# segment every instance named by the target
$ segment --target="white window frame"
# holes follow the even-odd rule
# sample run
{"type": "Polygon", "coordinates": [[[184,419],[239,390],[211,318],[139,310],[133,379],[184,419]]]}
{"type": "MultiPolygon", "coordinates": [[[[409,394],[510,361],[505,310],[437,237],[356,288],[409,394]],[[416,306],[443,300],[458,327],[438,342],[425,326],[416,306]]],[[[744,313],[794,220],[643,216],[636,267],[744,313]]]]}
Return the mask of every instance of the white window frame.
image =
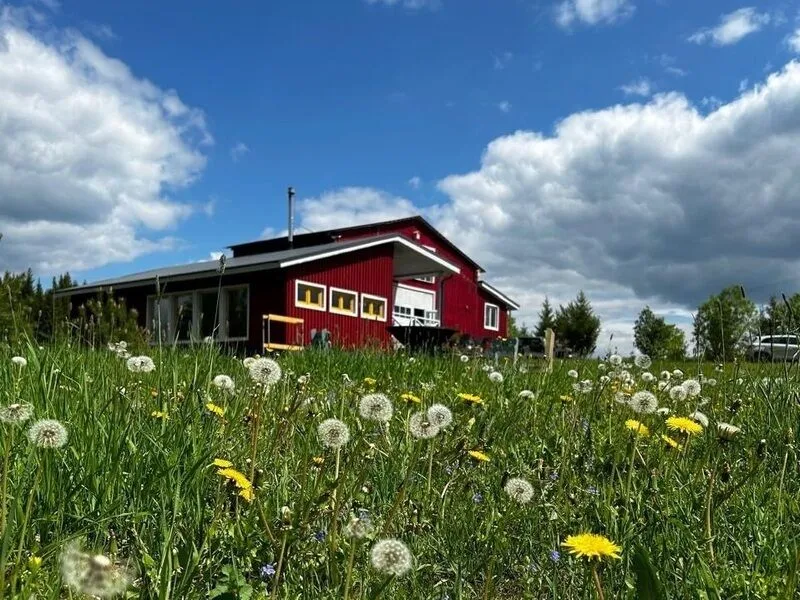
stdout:
{"type": "Polygon", "coordinates": [[[385,322],[387,321],[389,308],[388,299],[384,297],[365,293],[360,294],[359,310],[361,318],[378,321],[385,322]],[[384,304],[383,319],[379,316],[371,315],[364,312],[364,300],[375,300],[382,301],[384,304]]]}
{"type": "Polygon", "coordinates": [[[303,280],[296,279],[294,289],[294,307],[310,310],[314,310],[322,312],[327,312],[328,301],[327,294],[328,296],[327,286],[325,285],[303,280]],[[298,300],[299,286],[304,285],[322,290],[323,305],[321,306],[311,304],[307,304],[298,300]]]}
{"type": "Polygon", "coordinates": [[[484,305],[484,329],[492,331],[499,331],[500,327],[500,308],[498,305],[486,302],[484,305]],[[496,311],[496,326],[491,326],[488,321],[489,308],[494,308],[496,311]]]}
{"type": "MultiPolygon", "coordinates": [[[[424,276],[426,277],[421,277],[413,278],[418,281],[430,284],[436,284],[436,276],[424,276]]],[[[435,254],[438,250],[434,247],[422,244],[422,246],[431,252],[435,254]]]]}
{"type": "Polygon", "coordinates": [[[348,316],[357,318],[359,315],[359,301],[360,303],[359,293],[355,291],[331,286],[329,289],[329,297],[328,301],[330,313],[348,316]],[[333,297],[335,292],[343,294],[347,294],[355,297],[354,307],[354,311],[350,311],[345,309],[340,309],[334,304],[333,297]]]}
{"type": "MultiPolygon", "coordinates": [[[[185,345],[202,341],[200,334],[201,319],[199,307],[201,306],[201,294],[211,292],[219,292],[219,326],[215,340],[222,342],[249,341],[251,297],[249,283],[228,286],[203,288],[169,293],[161,295],[160,301],[170,303],[167,327],[168,339],[162,342],[168,345],[179,344],[185,345]],[[247,293],[246,336],[227,337],[229,320],[227,300],[227,291],[245,289],[247,293]],[[189,340],[176,340],[177,312],[176,301],[179,296],[192,296],[192,322],[189,340]]],[[[148,295],[146,310],[147,326],[149,330],[155,315],[155,302],[160,298],[156,295],[148,295]]],[[[150,344],[158,344],[157,335],[155,339],[150,344]]]]}

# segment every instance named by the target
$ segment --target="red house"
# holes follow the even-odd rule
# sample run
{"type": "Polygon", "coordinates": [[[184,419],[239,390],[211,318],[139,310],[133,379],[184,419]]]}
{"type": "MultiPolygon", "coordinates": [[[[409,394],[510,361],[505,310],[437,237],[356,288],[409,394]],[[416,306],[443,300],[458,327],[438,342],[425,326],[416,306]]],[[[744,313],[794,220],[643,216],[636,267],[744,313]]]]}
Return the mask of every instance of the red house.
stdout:
{"type": "Polygon", "coordinates": [[[396,220],[232,245],[232,257],[219,261],[198,262],[137,273],[63,291],[72,297],[73,306],[103,290],[125,299],[129,307],[137,309],[141,325],[150,331],[154,340],[173,343],[185,343],[211,336],[222,342],[243,344],[250,348],[261,348],[265,342],[276,348],[303,346],[311,342],[312,331],[328,330],[334,345],[355,346],[373,343],[388,345],[393,341],[390,326],[446,328],[479,341],[507,336],[509,312],[519,308],[516,302],[481,279],[483,269],[420,216],[396,220]]]}

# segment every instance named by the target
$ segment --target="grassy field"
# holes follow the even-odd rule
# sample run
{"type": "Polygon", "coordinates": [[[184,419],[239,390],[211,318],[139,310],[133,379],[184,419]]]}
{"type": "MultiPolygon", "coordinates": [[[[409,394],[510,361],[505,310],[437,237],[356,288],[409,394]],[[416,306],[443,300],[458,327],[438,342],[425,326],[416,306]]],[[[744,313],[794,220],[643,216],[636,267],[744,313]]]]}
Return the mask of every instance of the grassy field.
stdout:
{"type": "Polygon", "coordinates": [[[660,372],[677,366],[567,361],[550,373],[462,357],[430,358],[368,353],[310,352],[274,357],[283,373],[276,383],[269,363],[249,365],[206,346],[190,351],[146,349],[151,361],[130,362],[111,349],[83,350],[62,346],[0,353],[0,394],[3,437],[0,597],[46,598],[123,595],[146,598],[441,599],[494,598],[796,598],[799,589],[800,478],[797,448],[800,387],[797,369],[763,365],[725,366],[676,365],[686,374],[666,380],[660,372]],[[610,541],[599,560],[572,555],[564,541],[580,533],[599,533],[610,541]]]}

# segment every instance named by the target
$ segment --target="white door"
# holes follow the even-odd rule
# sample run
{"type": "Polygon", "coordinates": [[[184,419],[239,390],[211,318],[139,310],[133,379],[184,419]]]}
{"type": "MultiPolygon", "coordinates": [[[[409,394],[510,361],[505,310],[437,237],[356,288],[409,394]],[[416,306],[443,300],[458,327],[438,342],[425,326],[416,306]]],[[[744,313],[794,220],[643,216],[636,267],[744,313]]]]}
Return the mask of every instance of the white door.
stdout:
{"type": "Polygon", "coordinates": [[[396,284],[394,289],[393,320],[396,325],[406,326],[417,325],[439,325],[436,313],[436,301],[435,292],[421,289],[401,284],[396,284]]]}

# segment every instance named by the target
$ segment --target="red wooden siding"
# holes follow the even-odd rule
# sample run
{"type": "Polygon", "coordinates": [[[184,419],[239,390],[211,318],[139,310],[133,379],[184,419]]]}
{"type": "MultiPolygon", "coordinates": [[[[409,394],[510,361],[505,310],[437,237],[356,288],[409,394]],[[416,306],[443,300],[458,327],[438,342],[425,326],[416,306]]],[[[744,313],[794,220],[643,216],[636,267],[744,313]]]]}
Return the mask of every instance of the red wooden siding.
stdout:
{"type": "MultiPolygon", "coordinates": [[[[478,286],[478,274],[476,268],[446,244],[420,224],[400,222],[391,229],[424,246],[435,248],[437,255],[459,267],[460,273],[446,277],[443,284],[441,326],[451,328],[477,339],[503,337],[507,334],[508,311],[503,305],[478,286]],[[484,305],[487,301],[500,307],[500,331],[484,329],[484,305]]],[[[432,284],[415,280],[403,280],[404,284],[422,289],[439,291],[439,282],[432,284]]],[[[377,231],[363,230],[353,232],[351,236],[344,232],[341,239],[345,240],[376,235],[377,231]]],[[[387,233],[387,224],[381,224],[381,233],[387,233]]]]}
{"type": "Polygon", "coordinates": [[[287,315],[305,319],[305,344],[309,343],[311,329],[329,329],[334,345],[349,347],[375,343],[386,346],[391,339],[387,329],[391,324],[393,261],[393,247],[388,244],[291,267],[287,270],[284,294],[287,315]],[[387,298],[386,322],[366,319],[356,317],[329,312],[330,286],[359,293],[359,309],[361,292],[387,298]],[[295,306],[295,280],[306,281],[326,286],[326,312],[295,306]]]}

